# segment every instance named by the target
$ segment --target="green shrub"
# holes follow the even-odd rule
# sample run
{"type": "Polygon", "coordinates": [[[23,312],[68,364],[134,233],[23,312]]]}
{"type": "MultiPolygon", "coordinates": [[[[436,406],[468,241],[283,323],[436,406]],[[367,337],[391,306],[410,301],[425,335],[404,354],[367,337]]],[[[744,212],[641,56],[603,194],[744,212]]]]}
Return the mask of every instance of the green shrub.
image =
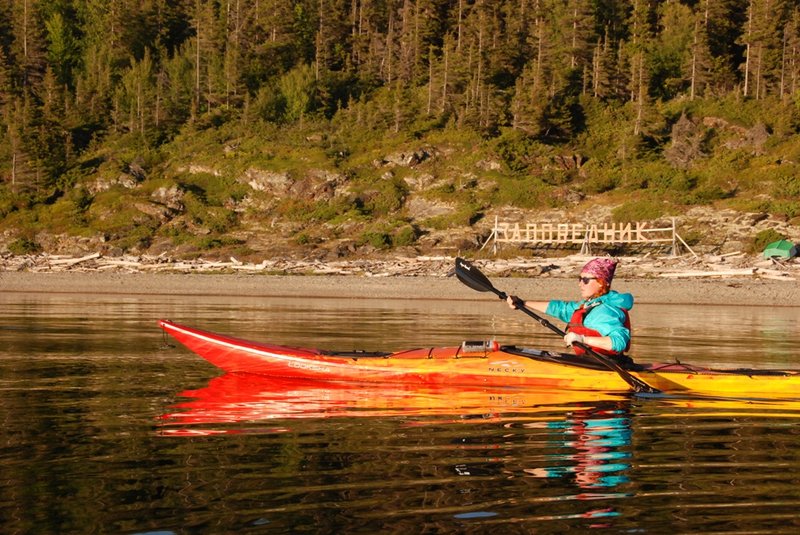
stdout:
{"type": "Polygon", "coordinates": [[[236,212],[226,208],[211,206],[213,207],[208,207],[203,223],[210,231],[217,233],[225,233],[235,226],[237,222],[237,216],[236,212]]]}
{"type": "Polygon", "coordinates": [[[736,197],[726,202],[727,206],[732,209],[744,212],[769,212],[771,208],[771,202],[767,199],[757,199],[736,197]]]}
{"type": "Polygon", "coordinates": [[[785,199],[800,198],[800,177],[792,173],[791,174],[780,176],[775,180],[772,193],[776,198],[785,199]]]}
{"type": "Polygon", "coordinates": [[[35,203],[35,198],[32,196],[25,193],[12,191],[12,189],[0,185],[0,219],[4,218],[13,212],[26,211],[32,208],[35,203]]]}
{"type": "Polygon", "coordinates": [[[702,242],[703,238],[706,234],[706,232],[699,230],[692,229],[681,233],[680,235],[684,242],[690,246],[698,244],[702,242]]]}
{"type": "Polygon", "coordinates": [[[145,249],[150,246],[152,239],[155,234],[158,227],[154,221],[149,224],[140,224],[136,226],[120,238],[114,241],[114,244],[125,251],[129,251],[135,249],[145,249]]]}
{"type": "Polygon", "coordinates": [[[783,215],[790,219],[797,217],[800,213],[800,201],[795,200],[793,201],[785,200],[787,201],[772,201],[769,211],[777,215],[783,215]]]}
{"type": "Polygon", "coordinates": [[[110,239],[117,239],[129,233],[138,225],[153,225],[153,217],[140,211],[135,207],[136,197],[129,191],[120,187],[114,187],[106,191],[97,194],[94,200],[84,214],[90,229],[106,234],[110,239]]]}
{"type": "Polygon", "coordinates": [[[374,215],[387,215],[396,212],[402,208],[408,193],[408,187],[405,182],[397,178],[389,180],[384,180],[374,184],[372,189],[363,192],[358,196],[365,212],[374,215]]]}
{"type": "Polygon", "coordinates": [[[255,98],[250,105],[249,113],[253,116],[264,121],[271,122],[279,122],[286,112],[287,104],[286,99],[273,82],[261,86],[255,98]]]}
{"type": "Polygon", "coordinates": [[[496,140],[494,148],[497,154],[504,162],[513,173],[520,173],[526,171],[539,156],[551,154],[550,148],[524,133],[518,130],[507,130],[496,140]]]}
{"type": "Polygon", "coordinates": [[[451,213],[433,217],[423,220],[420,224],[424,227],[432,228],[436,230],[445,230],[451,228],[469,226],[480,220],[483,215],[482,210],[477,206],[472,204],[468,204],[459,207],[457,210],[451,213]]]}
{"type": "Polygon", "coordinates": [[[234,211],[220,206],[210,205],[203,203],[201,198],[193,192],[187,192],[183,199],[186,213],[194,222],[205,227],[215,233],[223,233],[231,229],[237,223],[237,216],[234,211]]]}
{"type": "Polygon", "coordinates": [[[786,236],[773,229],[767,229],[759,232],[754,236],[750,250],[751,253],[759,253],[764,250],[767,245],[775,241],[786,239],[786,236]]]}
{"type": "Polygon", "coordinates": [[[203,204],[207,204],[211,206],[223,206],[228,205],[231,201],[236,202],[240,202],[247,194],[249,189],[246,185],[242,184],[231,178],[204,173],[197,173],[190,175],[182,176],[177,181],[182,188],[194,194],[203,204]]]}
{"type": "Polygon", "coordinates": [[[586,193],[593,194],[598,194],[613,190],[618,187],[621,182],[621,175],[618,169],[596,169],[583,184],[583,189],[586,193]]]}
{"type": "Polygon", "coordinates": [[[162,227],[159,229],[158,234],[169,238],[172,243],[177,246],[188,243],[194,240],[194,235],[191,234],[185,224],[182,223],[178,224],[174,224],[166,227],[162,227]]]}
{"type": "Polygon", "coordinates": [[[15,255],[20,255],[33,254],[41,251],[42,249],[40,245],[32,239],[24,237],[17,239],[9,244],[8,247],[9,252],[15,255]]]}
{"type": "Polygon", "coordinates": [[[312,245],[321,243],[324,240],[320,237],[306,232],[301,232],[292,237],[295,244],[303,246],[304,245],[312,245]]]}
{"type": "Polygon", "coordinates": [[[392,244],[391,236],[387,233],[382,231],[366,231],[360,237],[358,243],[361,245],[368,244],[377,249],[381,250],[390,248],[392,244]]]}
{"type": "Polygon", "coordinates": [[[241,240],[225,236],[207,235],[208,236],[199,237],[196,241],[196,246],[202,250],[210,250],[235,245],[240,245],[243,243],[241,240]]]}
{"type": "Polygon", "coordinates": [[[327,201],[318,201],[314,202],[294,197],[288,197],[281,199],[275,209],[276,213],[293,221],[329,223],[335,225],[347,219],[355,219],[363,217],[361,201],[355,200],[343,196],[327,201]]]}
{"type": "Polygon", "coordinates": [[[623,223],[642,221],[651,221],[659,218],[665,214],[663,202],[645,199],[643,200],[629,201],[612,210],[612,218],[614,222],[623,223]]]}
{"type": "Polygon", "coordinates": [[[687,192],[683,195],[679,196],[679,200],[685,204],[690,205],[702,205],[711,204],[715,201],[730,198],[734,196],[736,192],[736,185],[726,184],[719,180],[711,180],[702,184],[692,191],[687,192]]]}
{"type": "Polygon", "coordinates": [[[536,208],[542,206],[545,198],[550,188],[546,186],[538,179],[532,177],[528,177],[524,179],[499,179],[497,187],[489,196],[489,202],[494,205],[508,205],[523,208],[536,208]]]}
{"type": "Polygon", "coordinates": [[[394,246],[409,246],[416,242],[418,235],[418,231],[412,225],[408,224],[396,230],[392,237],[392,242],[394,246]]]}
{"type": "Polygon", "coordinates": [[[73,233],[86,225],[87,221],[85,214],[85,209],[69,198],[62,198],[55,202],[48,210],[50,220],[48,227],[55,232],[66,232],[73,233]]]}
{"type": "Polygon", "coordinates": [[[627,168],[623,173],[623,181],[626,188],[630,190],[645,189],[661,193],[688,192],[697,185],[697,177],[681,170],[675,169],[662,161],[653,161],[651,162],[642,162],[638,165],[627,168]]]}

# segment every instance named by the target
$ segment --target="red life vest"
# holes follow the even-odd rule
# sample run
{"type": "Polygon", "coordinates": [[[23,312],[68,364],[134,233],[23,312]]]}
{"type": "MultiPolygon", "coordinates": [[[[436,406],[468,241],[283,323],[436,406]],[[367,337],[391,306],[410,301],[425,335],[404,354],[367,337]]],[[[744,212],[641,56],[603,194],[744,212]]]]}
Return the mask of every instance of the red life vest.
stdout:
{"type": "MultiPolygon", "coordinates": [[[[603,335],[597,331],[589,328],[584,325],[585,318],[590,311],[593,310],[594,306],[586,307],[582,306],[575,310],[568,324],[567,328],[568,332],[572,332],[578,334],[593,337],[591,336],[599,337],[603,335]]],[[[630,339],[624,351],[619,352],[606,350],[592,346],[592,349],[598,353],[609,356],[613,356],[620,355],[630,349],[630,339]]],[[[619,309],[623,311],[625,317],[623,324],[627,329],[631,330],[631,324],[629,314],[626,309],[619,309]]],[[[582,355],[586,351],[576,346],[572,346],[576,355],[582,355]]]]}

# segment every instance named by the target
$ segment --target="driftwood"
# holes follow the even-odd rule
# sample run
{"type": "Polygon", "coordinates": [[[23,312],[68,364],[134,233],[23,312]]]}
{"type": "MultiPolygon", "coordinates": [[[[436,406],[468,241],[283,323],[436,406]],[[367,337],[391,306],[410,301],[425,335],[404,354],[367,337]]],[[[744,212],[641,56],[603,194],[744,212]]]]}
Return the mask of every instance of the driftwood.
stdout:
{"type": "MultiPolygon", "coordinates": [[[[258,263],[244,262],[232,257],[227,260],[192,260],[174,259],[164,254],[116,257],[103,257],[99,252],[76,257],[43,254],[35,255],[0,255],[0,271],[25,271],[48,272],[75,271],[116,271],[126,273],[248,273],[314,275],[342,275],[371,277],[418,276],[446,276],[452,271],[454,259],[449,256],[390,257],[378,259],[308,260],[286,259],[266,259],[258,263]]],[[[774,280],[793,281],[800,272],[800,264],[793,260],[776,262],[735,252],[722,255],[708,255],[701,258],[646,255],[621,257],[617,275],[621,278],[698,278],[702,277],[725,278],[761,278],[774,280]]],[[[578,255],[547,259],[546,257],[474,260],[480,269],[493,276],[508,276],[525,274],[529,276],[563,278],[576,276],[582,267],[592,256],[578,255]]]]}
{"type": "Polygon", "coordinates": [[[662,277],[676,278],[687,277],[702,277],[747,276],[752,275],[756,272],[756,268],[748,268],[750,269],[726,270],[698,271],[688,271],[668,273],[663,273],[658,276],[662,277]]]}
{"type": "Polygon", "coordinates": [[[91,260],[96,259],[101,257],[100,253],[94,253],[82,257],[76,258],[70,258],[52,259],[48,261],[49,264],[55,266],[62,266],[66,267],[74,265],[91,260]]]}

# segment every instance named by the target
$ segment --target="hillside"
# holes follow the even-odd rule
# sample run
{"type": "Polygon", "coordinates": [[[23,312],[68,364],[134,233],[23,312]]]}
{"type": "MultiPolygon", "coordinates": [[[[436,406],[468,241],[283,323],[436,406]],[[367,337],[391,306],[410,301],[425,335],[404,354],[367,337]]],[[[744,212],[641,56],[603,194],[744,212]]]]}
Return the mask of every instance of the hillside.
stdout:
{"type": "Polygon", "coordinates": [[[230,2],[53,1],[0,3],[0,253],[98,253],[109,256],[167,253],[177,258],[331,258],[433,254],[457,251],[477,255],[496,217],[513,222],[677,222],[680,235],[692,246],[711,253],[753,251],[782,236],[797,240],[800,211],[800,3],[754,0],[641,2],[626,0],[581,1],[329,0],[230,2]]]}
{"type": "MultiPolygon", "coordinates": [[[[576,222],[647,221],[668,226],[672,217],[676,218],[679,234],[699,253],[758,252],[765,241],[781,236],[800,241],[797,186],[800,165],[789,157],[798,143],[795,137],[770,134],[759,124],[746,129],[719,117],[703,117],[690,122],[702,137],[714,139],[688,170],[676,169],[663,155],[625,159],[588,150],[535,144],[513,133],[488,140],[466,130],[433,130],[416,139],[403,136],[375,138],[323,123],[283,129],[246,129],[235,123],[189,131],[157,150],[138,150],[122,141],[102,146],[82,158],[75,181],[56,201],[14,210],[7,207],[0,225],[0,250],[20,254],[39,251],[76,255],[99,251],[104,256],[168,254],[175,258],[235,258],[257,262],[265,258],[337,259],[389,255],[476,254],[489,236],[495,217],[511,222],[576,222]]],[[[664,138],[664,154],[678,145],[674,135],[664,138]]],[[[576,250],[548,251],[552,255],[568,254],[576,250]]],[[[521,254],[506,248],[500,254],[521,254]]],[[[522,254],[542,254],[533,249],[522,254]]]]}

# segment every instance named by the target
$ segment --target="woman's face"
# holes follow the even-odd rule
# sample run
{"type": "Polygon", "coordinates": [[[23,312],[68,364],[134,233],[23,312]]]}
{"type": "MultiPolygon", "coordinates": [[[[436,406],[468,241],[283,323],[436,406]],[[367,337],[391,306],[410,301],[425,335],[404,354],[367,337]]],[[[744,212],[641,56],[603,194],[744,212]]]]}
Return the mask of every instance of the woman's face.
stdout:
{"type": "Polygon", "coordinates": [[[581,273],[578,282],[582,299],[586,300],[596,296],[602,287],[600,283],[593,275],[586,273],[581,273]]]}

